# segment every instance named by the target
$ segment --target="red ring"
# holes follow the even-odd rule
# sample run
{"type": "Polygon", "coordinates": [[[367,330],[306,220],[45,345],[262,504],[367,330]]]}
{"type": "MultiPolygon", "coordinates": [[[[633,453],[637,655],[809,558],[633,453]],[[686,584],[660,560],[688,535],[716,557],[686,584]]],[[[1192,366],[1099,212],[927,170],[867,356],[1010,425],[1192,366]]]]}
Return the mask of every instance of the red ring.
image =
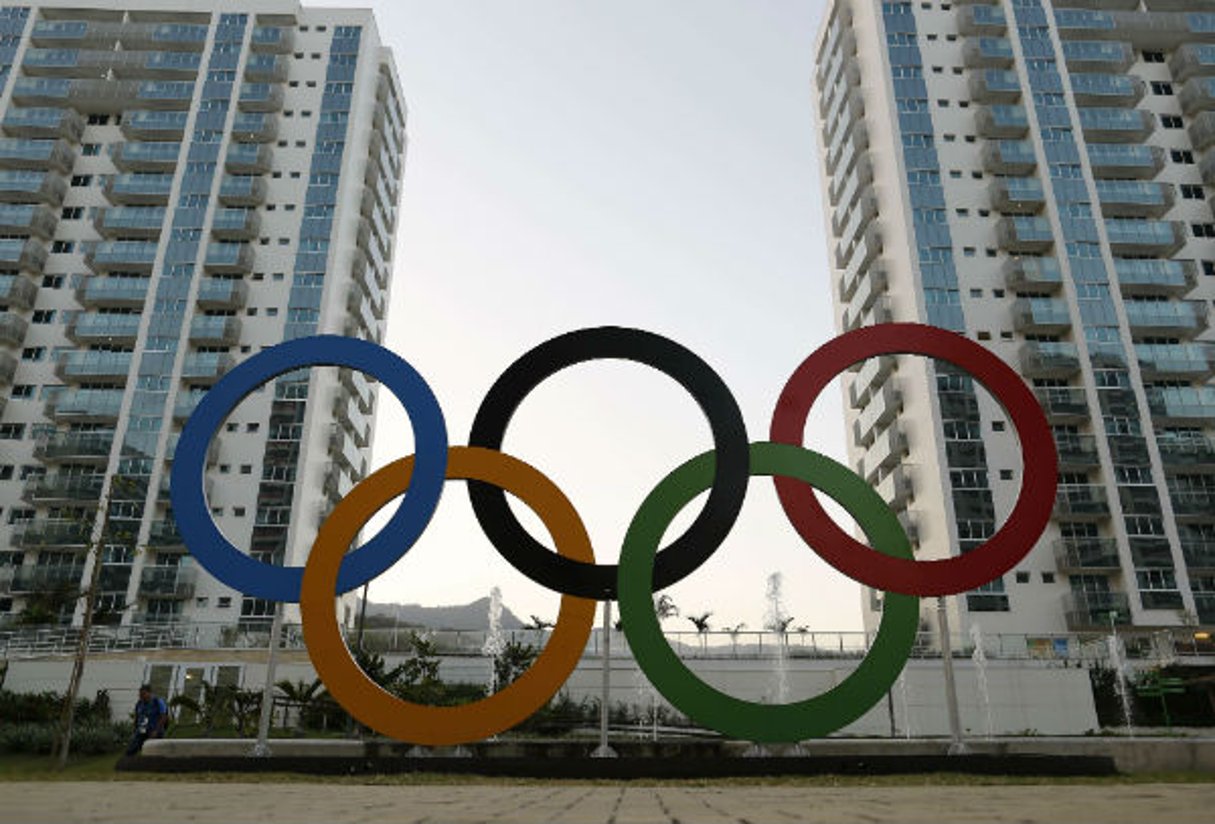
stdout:
{"type": "Polygon", "coordinates": [[[1058,480],[1057,455],[1052,431],[1034,395],[1017,373],[985,348],[951,331],[920,324],[883,324],[855,330],[829,341],[803,361],[793,374],[778,399],[771,426],[771,440],[802,447],[807,418],[813,402],[834,377],[860,360],[880,355],[911,354],[934,357],[965,370],[979,380],[1003,406],[1018,434],[1024,458],[1020,495],[1005,525],[979,547],[953,558],[924,561],[900,559],[877,552],[849,536],[827,515],[809,485],[782,476],[773,477],[779,499],[792,525],[807,544],[837,570],[876,589],[918,596],[939,596],[970,591],[1001,576],[1026,556],[1044,531],[1054,508],[1058,480]]]}

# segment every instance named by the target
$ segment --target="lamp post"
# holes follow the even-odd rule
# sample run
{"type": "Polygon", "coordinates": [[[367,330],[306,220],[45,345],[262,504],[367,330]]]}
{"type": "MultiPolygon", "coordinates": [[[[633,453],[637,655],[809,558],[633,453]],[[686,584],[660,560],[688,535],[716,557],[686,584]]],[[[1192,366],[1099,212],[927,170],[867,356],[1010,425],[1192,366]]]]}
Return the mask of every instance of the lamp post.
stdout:
{"type": "Polygon", "coordinates": [[[947,752],[951,755],[965,754],[969,750],[962,737],[957,691],[954,674],[950,633],[945,597],[937,596],[937,610],[946,693],[947,708],[951,735],[951,743],[947,752]]]}

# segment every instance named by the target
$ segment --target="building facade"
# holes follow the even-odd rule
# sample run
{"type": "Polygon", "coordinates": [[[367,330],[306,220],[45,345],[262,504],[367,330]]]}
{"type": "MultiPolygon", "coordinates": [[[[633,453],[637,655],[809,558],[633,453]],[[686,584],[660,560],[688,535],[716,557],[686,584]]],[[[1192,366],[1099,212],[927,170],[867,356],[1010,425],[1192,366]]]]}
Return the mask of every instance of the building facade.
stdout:
{"type": "MultiPolygon", "coordinates": [[[[964,334],[990,349],[1032,384],[1053,428],[1060,455],[1059,495],[1050,528],[1017,567],[987,587],[949,599],[954,631],[979,623],[985,632],[1042,633],[1215,624],[1215,393],[1208,313],[1215,291],[1215,223],[1208,185],[1215,182],[1215,14],[1208,4],[1176,0],[927,2],[836,0],[827,12],[817,47],[815,88],[836,315],[840,329],[893,321],[928,323],[964,334]]],[[[999,405],[971,378],[923,358],[872,358],[844,377],[852,463],[900,513],[922,558],[942,558],[975,549],[1008,517],[1024,476],[1017,438],[999,405]]],[[[866,623],[875,626],[882,593],[866,591],[866,623]]]]}
{"type": "MultiPolygon", "coordinates": [[[[102,622],[256,622],[270,616],[274,604],[244,597],[191,563],[173,519],[167,484],[182,424],[209,386],[244,358],[281,341],[324,332],[380,341],[389,286],[405,140],[404,107],[394,63],[367,10],[303,8],[290,0],[142,0],[89,4],[50,1],[0,8],[0,623],[63,623],[83,618],[77,594],[91,578],[93,542],[103,543],[97,615],[102,622]]],[[[301,564],[325,513],[366,473],[376,390],[360,373],[327,368],[290,373],[249,396],[230,415],[208,454],[207,491],[212,515],[230,541],[268,563],[301,564]]]]}

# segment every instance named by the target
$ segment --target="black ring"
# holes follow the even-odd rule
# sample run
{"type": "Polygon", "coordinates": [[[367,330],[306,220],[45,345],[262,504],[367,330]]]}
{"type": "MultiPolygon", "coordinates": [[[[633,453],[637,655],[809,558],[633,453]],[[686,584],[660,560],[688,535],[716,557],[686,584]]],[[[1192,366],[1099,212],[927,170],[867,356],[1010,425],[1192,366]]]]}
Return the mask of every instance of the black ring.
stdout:
{"type": "MultiPolygon", "coordinates": [[[[705,506],[688,529],[655,557],[654,589],[664,589],[690,574],[713,554],[731,530],[742,507],[750,477],[749,446],[744,421],[737,402],[718,374],[696,354],[668,338],[647,331],[617,327],[598,327],[569,332],[538,345],[515,361],[490,388],[477,412],[469,438],[469,446],[500,450],[510,419],[526,396],[545,379],[569,366],[594,360],[617,359],[645,364],[673,378],[694,398],[709,422],[715,445],[716,463],[713,482],[705,506]]],[[[617,565],[577,562],[559,556],[534,539],[513,515],[502,489],[470,480],[467,485],[474,514],[491,543],[510,564],[530,579],[559,593],[600,600],[617,599],[617,565]]]]}

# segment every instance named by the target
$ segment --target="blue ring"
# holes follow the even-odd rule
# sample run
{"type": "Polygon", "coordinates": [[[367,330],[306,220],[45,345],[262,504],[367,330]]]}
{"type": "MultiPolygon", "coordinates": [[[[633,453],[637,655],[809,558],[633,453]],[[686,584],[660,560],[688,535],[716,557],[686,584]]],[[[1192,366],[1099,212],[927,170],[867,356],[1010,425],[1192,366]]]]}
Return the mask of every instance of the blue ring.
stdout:
{"type": "Polygon", "coordinates": [[[343,366],[375,377],[398,398],[408,413],[415,438],[416,462],[408,490],[393,516],[375,537],[347,555],[340,566],[337,593],[353,590],[386,571],[412,547],[428,524],[438,504],[445,480],[448,442],[442,410],[429,386],[416,370],[393,352],[367,341],[331,335],[295,339],[266,349],[235,367],[207,392],[183,428],[172,469],[170,493],[174,516],[187,548],[211,575],[248,596],[293,603],[299,602],[303,567],[267,565],[240,551],[222,535],[211,517],[203,486],[206,455],[211,439],[232,410],[253,390],[279,375],[305,366],[343,366]]]}

